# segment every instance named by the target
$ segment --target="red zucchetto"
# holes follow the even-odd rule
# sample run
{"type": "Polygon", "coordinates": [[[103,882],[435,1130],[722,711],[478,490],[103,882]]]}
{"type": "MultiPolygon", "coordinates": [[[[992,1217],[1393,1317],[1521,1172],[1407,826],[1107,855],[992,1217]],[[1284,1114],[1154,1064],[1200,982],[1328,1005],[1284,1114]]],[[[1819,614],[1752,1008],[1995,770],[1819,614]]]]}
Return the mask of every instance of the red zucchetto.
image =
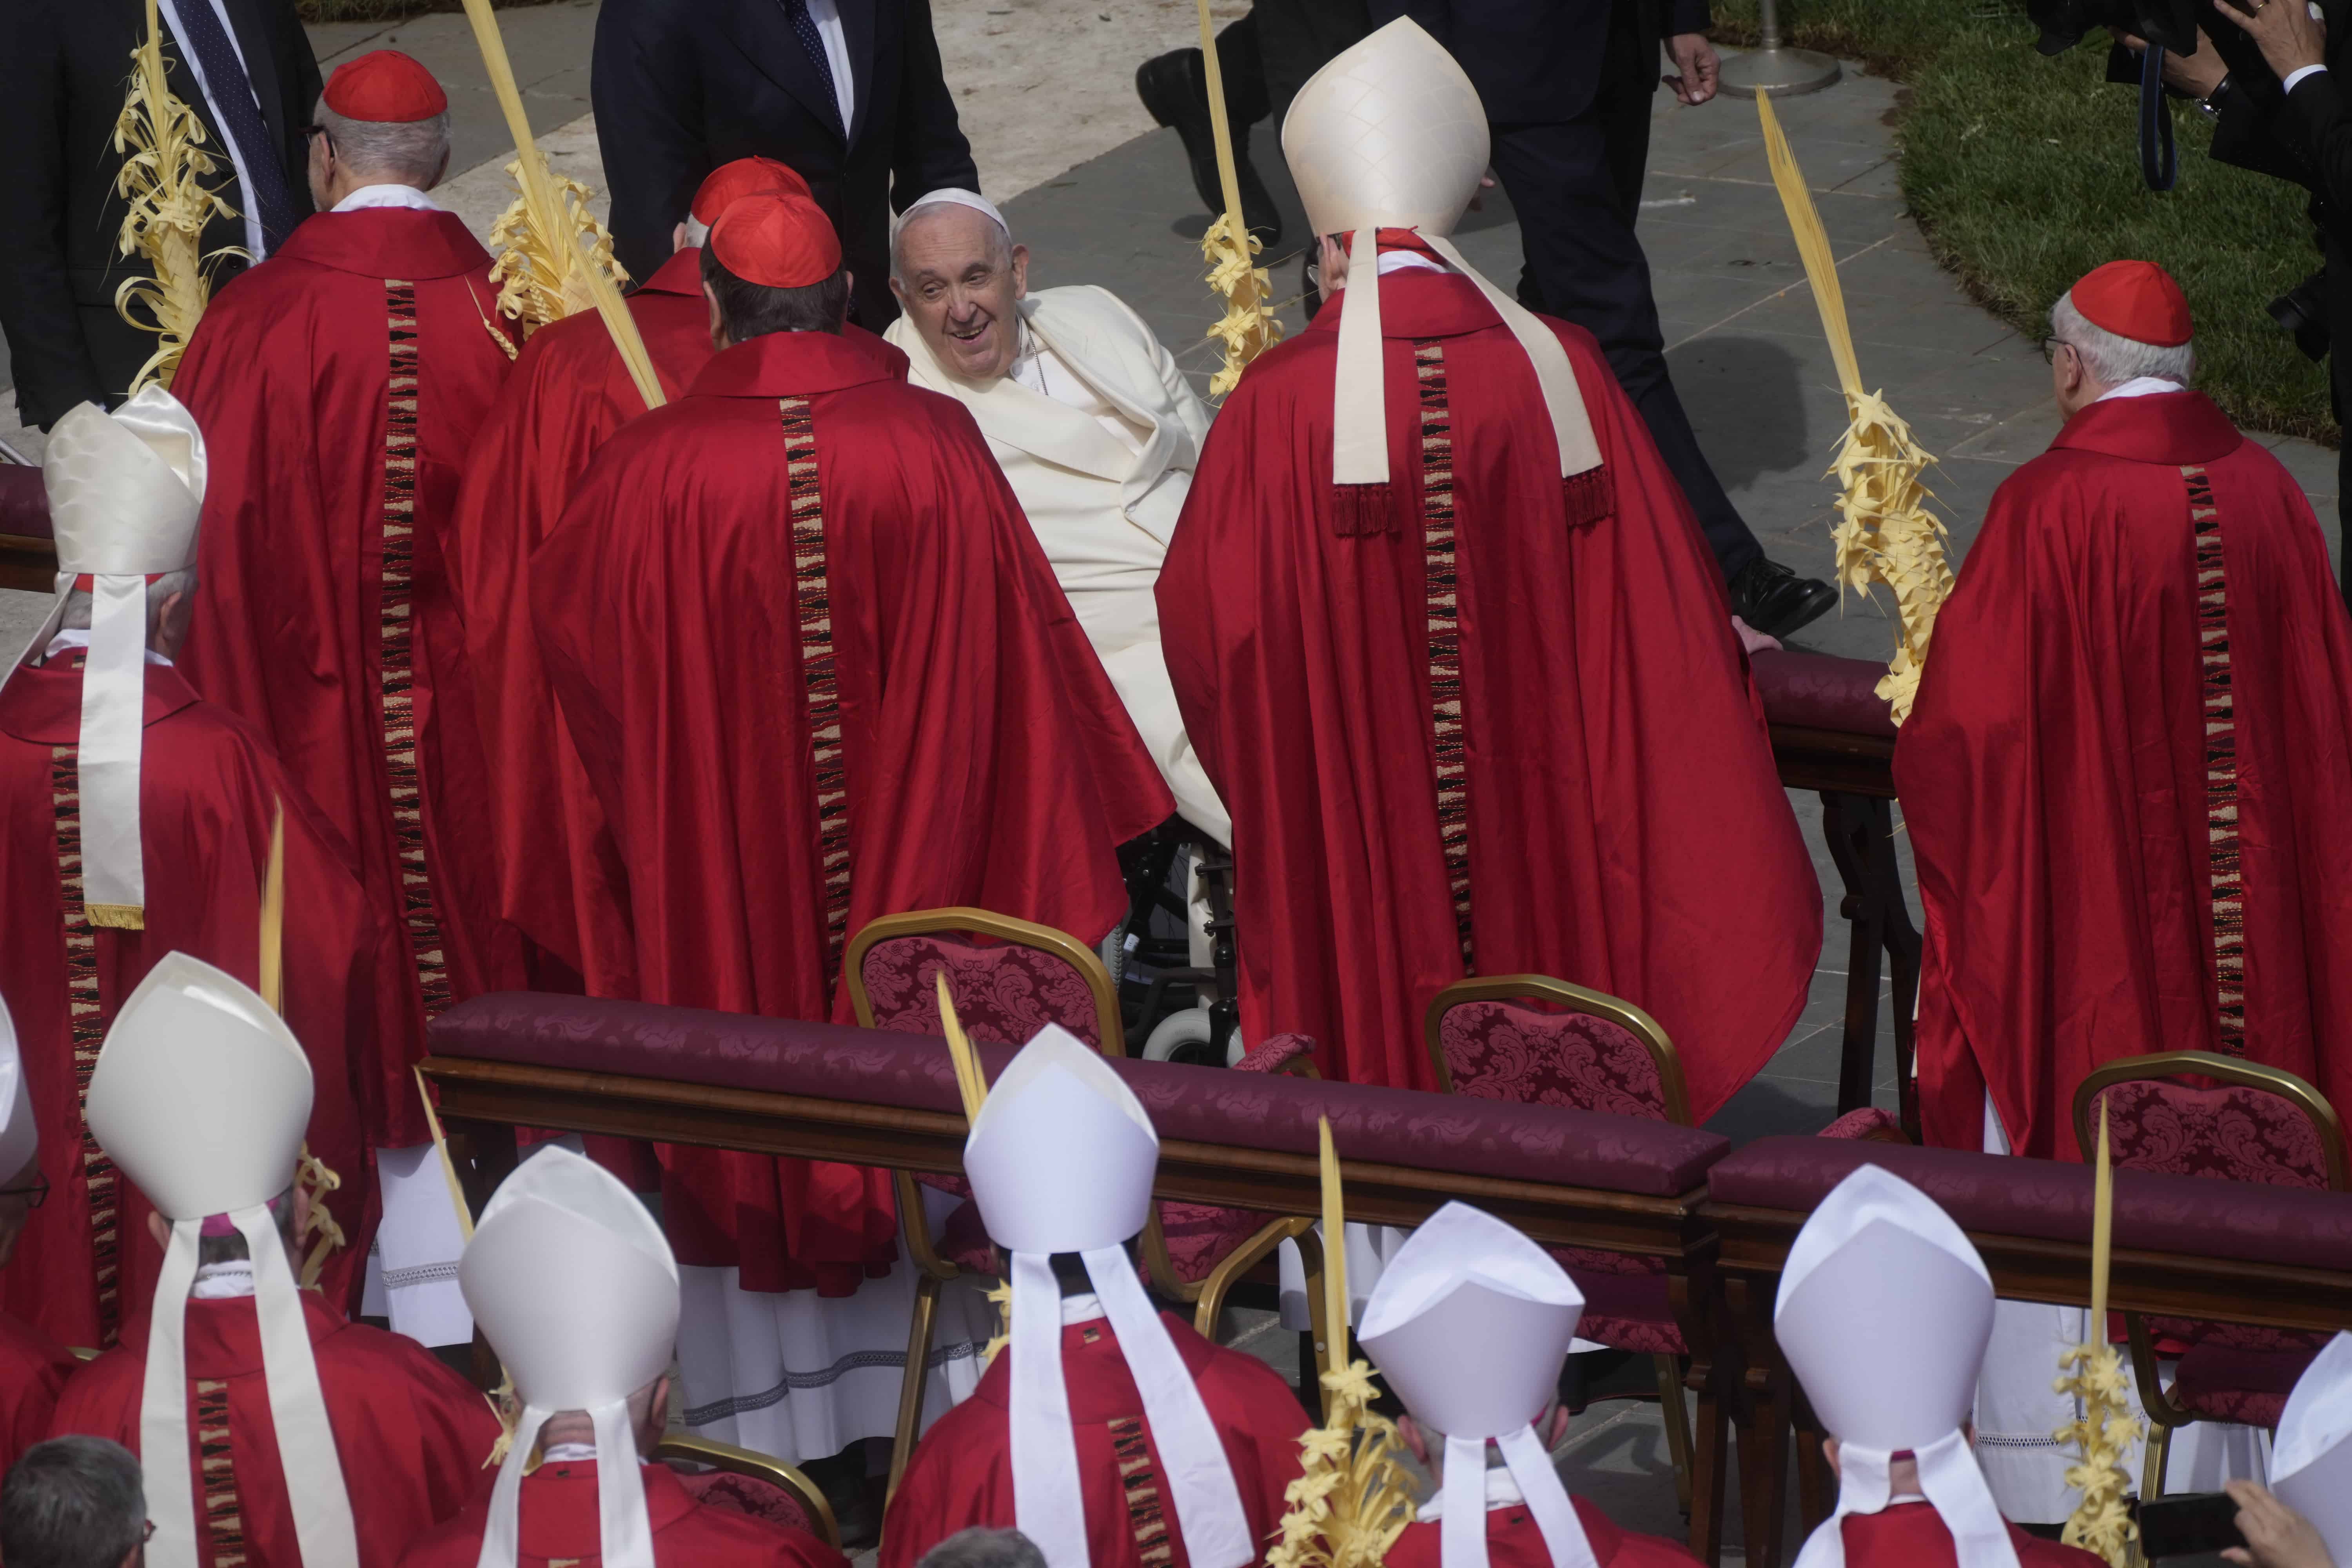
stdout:
{"type": "Polygon", "coordinates": [[[2095,326],[2137,342],[2170,348],[2189,342],[2192,330],[2189,308],[2180,287],[2162,268],[2146,261],[2124,259],[2105,264],[2082,278],[2069,292],[2075,309],[2095,326]]]}
{"type": "Polygon", "coordinates": [[[772,191],[744,196],[726,206],[712,227],[708,244],[720,263],[735,276],[768,288],[802,288],[823,282],[841,268],[842,253],[835,231],[823,210],[806,195],[772,191]]]}
{"type": "Polygon", "coordinates": [[[811,194],[804,179],[788,165],[771,158],[756,156],[734,160],[719,166],[707,175],[697,190],[691,205],[692,217],[706,226],[712,225],[730,204],[751,195],[773,192],[808,197],[811,194]]]}
{"type": "Polygon", "coordinates": [[[448,109],[446,94],[431,72],[414,58],[397,50],[383,49],[365,54],[338,68],[329,79],[323,96],[327,108],[350,120],[383,123],[409,123],[431,119],[448,109]]]}

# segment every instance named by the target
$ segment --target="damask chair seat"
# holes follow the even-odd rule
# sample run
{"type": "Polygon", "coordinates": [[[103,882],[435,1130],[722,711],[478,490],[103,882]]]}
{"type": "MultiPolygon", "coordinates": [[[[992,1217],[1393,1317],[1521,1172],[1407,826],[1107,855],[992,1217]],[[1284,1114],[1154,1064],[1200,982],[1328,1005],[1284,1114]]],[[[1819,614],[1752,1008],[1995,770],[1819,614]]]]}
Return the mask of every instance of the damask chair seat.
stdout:
{"type": "Polygon", "coordinates": [[[820,1489],[800,1470],[774,1457],[681,1431],[667,1432],[647,1458],[668,1466],[695,1501],[804,1532],[836,1549],[840,1544],[836,1521],[820,1489]]]}
{"type": "MultiPolygon", "coordinates": [[[[2105,1110],[2112,1161],[2117,1168],[2278,1186],[2342,1190],[2348,1184],[2346,1141],[2336,1113],[2316,1089],[2290,1073],[2204,1052],[2172,1052],[2116,1061],[2095,1070],[2077,1089],[2073,1109],[2078,1145],[2087,1152],[2095,1148],[2100,1110],[2105,1110]]],[[[2326,1340],[2323,1334],[2127,1312],[2123,1315],[2136,1378],[2151,1422],[2141,1495],[2161,1496],[2171,1431],[2193,1420],[2216,1420],[2273,1427],[2288,1393],[2326,1340]],[[2171,1389],[2161,1387],[2158,1362],[2179,1357],[2171,1389]]]]}

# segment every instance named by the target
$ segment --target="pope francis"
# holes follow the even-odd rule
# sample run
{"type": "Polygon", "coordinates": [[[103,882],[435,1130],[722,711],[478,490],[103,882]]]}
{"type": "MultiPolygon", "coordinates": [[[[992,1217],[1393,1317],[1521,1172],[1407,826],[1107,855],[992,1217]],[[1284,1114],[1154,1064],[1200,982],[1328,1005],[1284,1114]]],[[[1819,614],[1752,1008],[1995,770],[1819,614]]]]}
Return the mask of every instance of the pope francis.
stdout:
{"type": "Polygon", "coordinates": [[[1193,752],[1163,663],[1154,589],[1168,542],[1186,497],[1210,416],[1171,356],[1134,311],[1100,287],[1069,286],[1028,292],[1026,247],[1014,244],[1001,212],[974,192],[943,188],[923,196],[901,216],[893,247],[891,285],[905,311],[885,335],[909,356],[913,383],[960,399],[974,416],[1088,637],[1188,822],[1227,847],[1231,820],[1193,752]]]}

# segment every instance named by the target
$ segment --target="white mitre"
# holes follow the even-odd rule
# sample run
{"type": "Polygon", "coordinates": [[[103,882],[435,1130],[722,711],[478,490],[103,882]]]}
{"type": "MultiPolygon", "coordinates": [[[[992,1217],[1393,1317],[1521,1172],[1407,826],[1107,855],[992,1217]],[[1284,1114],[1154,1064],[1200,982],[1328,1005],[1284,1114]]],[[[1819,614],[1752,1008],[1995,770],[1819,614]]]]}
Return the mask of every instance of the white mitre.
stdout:
{"type": "Polygon", "coordinates": [[[1054,1568],[1087,1568],[1088,1554],[1084,1500],[1063,1367],[1060,1287],[1049,1260],[1056,1253],[1080,1254],[1139,1393],[1187,1557],[1198,1568],[1238,1568],[1260,1556],[1216,1427],[1188,1370],[1142,1288],[1123,1244],[1149,1222],[1158,1137],[1140,1103],[1097,1052],[1057,1026],[1048,1026],[1030,1040],[991,1089],[967,1140],[963,1163],[990,1237],[1011,1253],[1011,1443],[1017,1523],[1054,1568]]]}
{"type": "Polygon", "coordinates": [[[1487,121],[1475,89],[1454,57],[1409,17],[1398,17],[1332,59],[1299,89],[1280,132],[1285,155],[1316,234],[1352,234],[1335,371],[1334,483],[1340,487],[1385,485],[1389,478],[1376,230],[1408,227],[1478,288],[1530,358],[1554,432],[1572,521],[1597,518],[1610,510],[1604,468],[1572,366],[1553,331],[1472,268],[1448,237],[1476,190],[1489,156],[1487,121]]]}
{"type": "Polygon", "coordinates": [[[1775,1312],[1775,1336],[1823,1426],[1840,1444],[1840,1491],[1835,1512],[1807,1540],[1795,1568],[1840,1568],[1844,1560],[1841,1521],[1846,1514],[1880,1512],[1890,1504],[1892,1455],[1908,1449],[1916,1457],[1922,1492],[1950,1531],[1959,1568],[2018,1568],[2014,1544],[1961,1428],[1969,1417],[1994,1313],[1994,1289],[1982,1261],[1958,1225],[1923,1193],[1879,1167],[1864,1164],[1827,1194],[1800,1231],[1784,1264],[1775,1312]]]}
{"type": "Polygon", "coordinates": [[[255,1277],[255,1303],[279,1460],[305,1568],[356,1568],[358,1554],[350,1505],[294,1274],[268,1205],[290,1188],[313,1100],[312,1070],[297,1039],[262,997],[215,967],[176,951],[160,961],[124,1002],[101,1047],[89,1083],[85,1112],[89,1131],[114,1163],[172,1225],[152,1307],[140,1427],[150,1515],[156,1530],[146,1552],[153,1568],[196,1568],[199,1540],[189,1464],[162,1458],[190,1454],[184,1321],[205,1219],[223,1214],[247,1241],[255,1277]]]}
{"type": "Polygon", "coordinates": [[[145,900],[139,805],[148,618],[146,578],[194,565],[206,466],[203,437],[190,412],[161,387],[150,385],[109,415],[94,404],[79,404],[57,421],[47,438],[42,470],[58,556],[55,605],[10,671],[44,649],[60,626],[68,595],[84,575],[90,579],[91,621],[84,670],[77,762],[84,908],[92,925],[142,930],[145,900]]]}
{"type": "Polygon", "coordinates": [[[1582,1294],[1550,1255],[1507,1224],[1465,1204],[1453,1201],[1418,1227],[1383,1270],[1364,1311],[1359,1342],[1417,1422],[1445,1436],[1441,1528],[1441,1568],[1485,1568],[1488,1562],[1485,1490],[1486,1443],[1495,1441],[1539,1530],[1551,1563],[1562,1568],[1591,1568],[1597,1559],[1533,1423],[1551,1402],[1584,1305],[1582,1294]]]}
{"type": "Polygon", "coordinates": [[[667,1371],[676,1348],[681,1302],[677,1267],[661,1230],[642,1201],[594,1162],[550,1143],[523,1162],[489,1199],[459,1265],[459,1281],[468,1308],[511,1375],[523,1414],[492,1493],[478,1568],[515,1568],[519,1554],[520,1485],[545,1421],[560,1411],[583,1410],[591,1415],[595,1434],[602,1562],[608,1568],[654,1568],[655,1555],[628,1398],[667,1371]]]}
{"type": "Polygon", "coordinates": [[[2270,1488],[2284,1503],[2310,1521],[2321,1534],[2330,1559],[2338,1563],[2352,1563],[2352,1444],[2345,1440],[2352,1435],[2352,1334],[2337,1333],[2299,1378],[2286,1403],[2274,1435],[2270,1467],[2270,1488]]]}
{"type": "Polygon", "coordinates": [[[38,1152],[38,1129],[17,1037],[5,999],[0,999],[0,1182],[8,1179],[35,1160],[38,1152]]]}

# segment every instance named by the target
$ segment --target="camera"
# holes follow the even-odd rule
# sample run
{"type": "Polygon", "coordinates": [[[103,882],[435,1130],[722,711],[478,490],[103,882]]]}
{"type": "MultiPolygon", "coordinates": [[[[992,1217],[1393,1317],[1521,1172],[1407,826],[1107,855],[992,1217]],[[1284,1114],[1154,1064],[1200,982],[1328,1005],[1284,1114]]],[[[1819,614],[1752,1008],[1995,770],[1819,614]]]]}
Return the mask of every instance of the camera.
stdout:
{"type": "Polygon", "coordinates": [[[2326,294],[2326,274],[2324,269],[2313,273],[2289,291],[2268,304],[2268,313],[2291,335],[2303,353],[2315,362],[2325,360],[2329,352],[2331,337],[2326,294]]]}
{"type": "Polygon", "coordinates": [[[2197,47],[2199,0],[2028,0],[2027,16],[2042,31],[2036,48],[2045,56],[2054,56],[2073,47],[2092,31],[2115,26],[2173,54],[2194,54],[2197,47]]]}

